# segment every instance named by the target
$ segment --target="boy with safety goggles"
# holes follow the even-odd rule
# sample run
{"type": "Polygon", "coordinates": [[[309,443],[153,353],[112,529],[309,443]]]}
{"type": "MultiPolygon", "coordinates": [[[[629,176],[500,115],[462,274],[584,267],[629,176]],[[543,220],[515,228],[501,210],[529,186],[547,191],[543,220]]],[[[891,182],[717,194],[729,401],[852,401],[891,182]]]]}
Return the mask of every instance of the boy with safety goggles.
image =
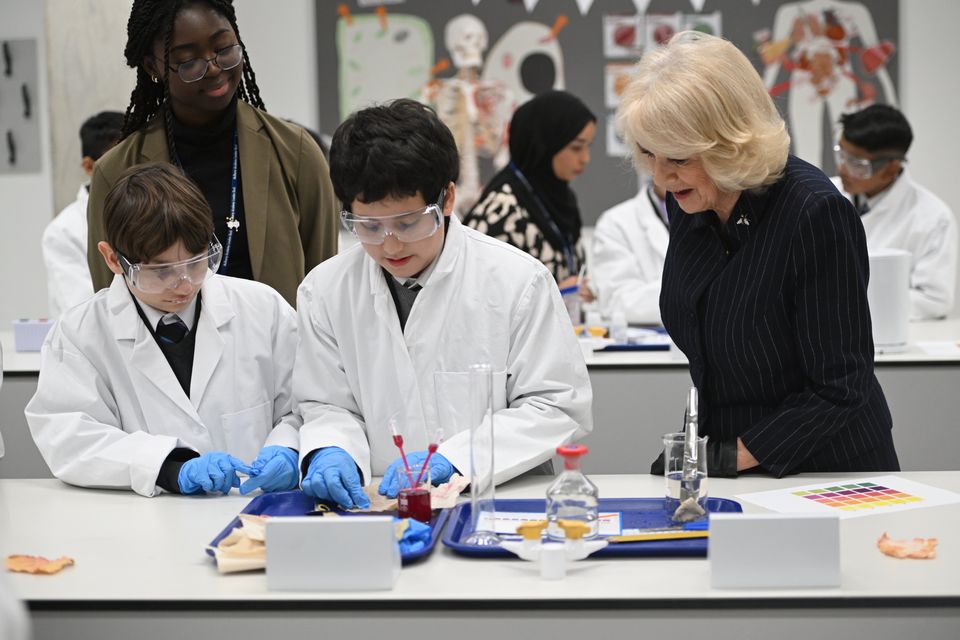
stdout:
{"type": "Polygon", "coordinates": [[[393,498],[406,481],[388,423],[395,422],[407,445],[406,463],[423,463],[439,426],[447,436],[429,460],[430,480],[442,484],[457,470],[469,471],[469,425],[441,423],[442,405],[456,400],[446,395],[472,364],[489,363],[494,371],[495,482],[501,482],[549,462],[556,447],[592,430],[590,384],[582,354],[553,278],[538,259],[464,226],[452,215],[460,161],[452,134],[432,110],[412,100],[400,100],[355,112],[336,130],[331,147],[331,176],[337,196],[345,205],[340,219],[361,243],[313,268],[298,290],[299,343],[294,376],[294,393],[303,424],[300,443],[303,491],[346,507],[369,505],[363,485],[380,475],[379,493],[393,498]]]}
{"type": "Polygon", "coordinates": [[[297,459],[299,419],[294,415],[291,394],[292,363],[297,349],[295,311],[271,288],[258,282],[217,275],[222,248],[213,234],[212,212],[200,190],[170,163],[135,165],[120,177],[105,200],[104,237],[97,247],[114,276],[111,286],[65,314],[50,333],[43,347],[38,389],[25,412],[34,440],[55,476],[72,485],[129,489],[149,497],[164,491],[187,494],[226,493],[239,485],[242,493],[293,489],[298,482],[297,459]],[[251,477],[240,486],[238,471],[251,477]]]}
{"type": "Polygon", "coordinates": [[[945,317],[953,310],[958,258],[960,254],[960,234],[954,213],[944,201],[915,180],[907,165],[906,157],[913,141],[913,132],[905,116],[891,105],[876,104],[856,112],[845,114],[840,118],[841,132],[834,150],[838,176],[832,181],[854,204],[860,213],[869,251],[874,252],[890,249],[906,250],[911,254],[910,295],[912,320],[931,320],[945,317]]]}

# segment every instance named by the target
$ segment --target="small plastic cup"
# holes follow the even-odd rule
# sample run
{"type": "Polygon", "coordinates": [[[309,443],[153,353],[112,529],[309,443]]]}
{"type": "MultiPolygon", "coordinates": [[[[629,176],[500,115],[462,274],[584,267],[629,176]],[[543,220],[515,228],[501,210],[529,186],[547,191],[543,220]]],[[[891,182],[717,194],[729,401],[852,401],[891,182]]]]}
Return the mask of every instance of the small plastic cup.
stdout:
{"type": "Polygon", "coordinates": [[[420,463],[410,465],[409,473],[404,469],[400,474],[400,488],[398,492],[398,518],[412,518],[425,523],[429,523],[432,517],[430,487],[431,487],[429,466],[425,467],[420,463]],[[419,484],[414,486],[422,469],[423,471],[419,484]]]}
{"type": "Polygon", "coordinates": [[[694,475],[687,481],[683,480],[684,452],[686,433],[668,433],[663,436],[664,451],[665,507],[666,511],[671,514],[675,513],[681,501],[693,496],[702,508],[706,511],[706,500],[708,496],[707,485],[707,436],[699,437],[696,442],[697,454],[697,462],[694,475]]]}
{"type": "Polygon", "coordinates": [[[582,314],[580,294],[578,284],[560,289],[561,296],[570,318],[572,325],[576,327],[582,324],[582,314]]]}

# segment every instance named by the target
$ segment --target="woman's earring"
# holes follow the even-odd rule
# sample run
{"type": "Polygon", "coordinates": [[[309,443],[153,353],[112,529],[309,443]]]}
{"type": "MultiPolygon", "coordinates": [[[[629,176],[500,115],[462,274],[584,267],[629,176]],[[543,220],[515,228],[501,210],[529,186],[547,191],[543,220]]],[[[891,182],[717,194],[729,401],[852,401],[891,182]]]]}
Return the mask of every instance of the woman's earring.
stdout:
{"type": "Polygon", "coordinates": [[[158,81],[158,80],[157,76],[151,76],[151,78],[152,82],[156,84],[158,81]]]}

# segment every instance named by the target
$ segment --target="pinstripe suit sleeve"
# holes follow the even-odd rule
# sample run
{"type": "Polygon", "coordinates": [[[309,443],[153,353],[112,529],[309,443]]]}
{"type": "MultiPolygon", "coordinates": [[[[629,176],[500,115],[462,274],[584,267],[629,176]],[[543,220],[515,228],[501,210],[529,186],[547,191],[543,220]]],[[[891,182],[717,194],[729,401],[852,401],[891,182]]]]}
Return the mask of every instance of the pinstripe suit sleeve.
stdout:
{"type": "MultiPolygon", "coordinates": [[[[867,294],[868,270],[864,232],[854,211],[839,194],[821,194],[807,196],[807,201],[799,204],[802,211],[791,243],[788,264],[796,284],[793,295],[796,322],[793,348],[798,355],[807,383],[802,390],[789,393],[775,410],[747,429],[740,436],[747,448],[765,468],[778,477],[789,473],[808,458],[824,448],[842,446],[846,438],[834,438],[868,402],[873,382],[873,348],[867,294]]],[[[871,449],[876,443],[864,442],[855,447],[861,451],[871,449]]],[[[837,452],[842,459],[855,457],[856,451],[837,452]]]]}

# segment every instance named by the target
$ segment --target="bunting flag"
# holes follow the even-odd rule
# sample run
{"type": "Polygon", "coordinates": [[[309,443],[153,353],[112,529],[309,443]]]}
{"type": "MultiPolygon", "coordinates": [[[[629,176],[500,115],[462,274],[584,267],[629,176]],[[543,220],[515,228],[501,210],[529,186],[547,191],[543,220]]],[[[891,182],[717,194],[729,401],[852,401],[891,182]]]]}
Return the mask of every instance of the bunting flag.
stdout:
{"type": "Polygon", "coordinates": [[[539,2],[539,0],[523,0],[524,5],[528,13],[533,11],[539,2]]]}
{"type": "Polygon", "coordinates": [[[699,13],[702,12],[703,7],[705,3],[705,0],[690,0],[692,6],[695,12],[699,13]]]}
{"type": "Polygon", "coordinates": [[[645,14],[648,7],[650,3],[650,0],[633,0],[633,4],[635,5],[637,13],[640,14],[645,14]]]}
{"type": "Polygon", "coordinates": [[[594,1],[595,0],[577,0],[577,5],[579,9],[582,16],[588,13],[594,1]]]}

